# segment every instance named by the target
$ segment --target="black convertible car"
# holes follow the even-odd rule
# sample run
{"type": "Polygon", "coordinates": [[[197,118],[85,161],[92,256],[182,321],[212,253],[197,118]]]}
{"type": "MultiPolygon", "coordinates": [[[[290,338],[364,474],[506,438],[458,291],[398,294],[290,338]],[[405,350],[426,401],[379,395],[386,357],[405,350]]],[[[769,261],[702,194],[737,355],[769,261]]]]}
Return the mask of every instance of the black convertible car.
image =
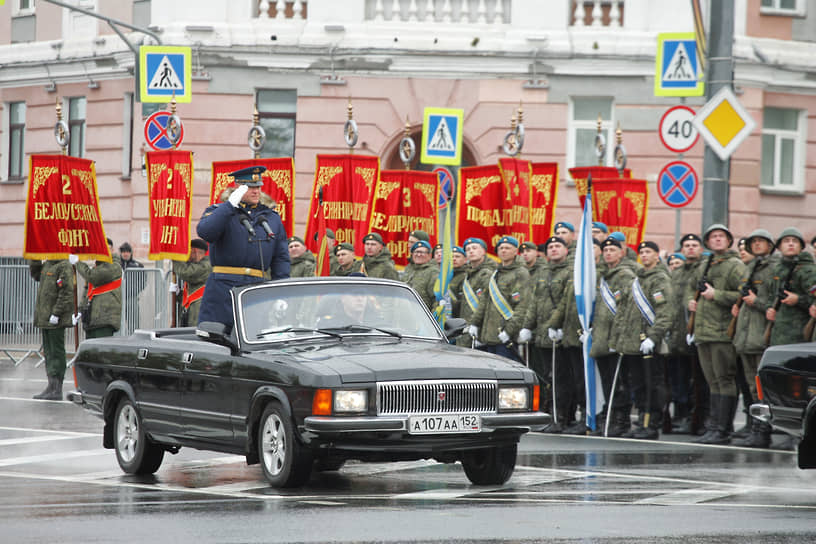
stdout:
{"type": "MultiPolygon", "coordinates": [[[[461,462],[471,483],[489,485],[507,482],[515,467],[518,440],[531,426],[547,424],[550,415],[538,412],[539,387],[535,374],[524,366],[498,356],[451,345],[415,291],[402,282],[355,277],[290,279],[236,288],[232,291],[235,328],[229,332],[219,323],[201,323],[198,327],[135,332],[129,337],[85,340],[72,361],[76,390],[67,397],[104,419],[103,446],[114,449],[121,468],[127,473],[150,474],[158,469],[165,453],[188,447],[245,455],[249,464],[260,463],[270,484],[277,487],[300,486],[308,480],[312,470],[338,470],[347,459],[370,461],[433,459],[443,462],[461,462]]],[[[451,337],[463,329],[463,320],[449,319],[447,329],[451,337]]]]}
{"type": "Polygon", "coordinates": [[[758,391],[761,403],[751,405],[751,414],[799,440],[798,453],[798,464],[801,469],[816,468],[816,343],[803,343],[770,347],[764,353],[758,371],[758,391]]]}

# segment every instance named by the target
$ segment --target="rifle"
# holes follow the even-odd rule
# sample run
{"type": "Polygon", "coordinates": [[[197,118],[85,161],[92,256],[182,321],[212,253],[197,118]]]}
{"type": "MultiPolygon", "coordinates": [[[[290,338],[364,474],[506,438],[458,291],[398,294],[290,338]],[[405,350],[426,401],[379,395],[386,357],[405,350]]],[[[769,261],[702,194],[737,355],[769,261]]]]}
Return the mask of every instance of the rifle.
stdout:
{"type": "MultiPolygon", "coordinates": [[[[775,314],[779,309],[783,300],[787,297],[786,291],[792,290],[791,279],[798,265],[798,255],[793,260],[792,264],[784,281],[777,291],[773,307],[775,314]]],[[[775,320],[767,322],[764,334],[764,341],[765,345],[770,345],[770,339],[775,320]]]]}
{"type": "MultiPolygon", "coordinates": [[[[742,285],[739,298],[736,303],[738,314],[744,301],[742,298],[748,296],[750,292],[756,293],[752,286],[754,277],[757,272],[757,269],[761,266],[763,257],[756,257],[753,269],[746,282],[742,285]]],[[[733,339],[735,334],[738,316],[733,316],[727,330],[729,337],[733,339]]]]}
{"type": "MultiPolygon", "coordinates": [[[[696,293],[694,298],[694,302],[698,302],[702,292],[706,290],[708,281],[707,275],[714,257],[714,252],[710,253],[702,275],[697,285],[696,293]]],[[[689,320],[687,326],[687,330],[688,334],[693,334],[696,312],[690,312],[689,320]]]]}

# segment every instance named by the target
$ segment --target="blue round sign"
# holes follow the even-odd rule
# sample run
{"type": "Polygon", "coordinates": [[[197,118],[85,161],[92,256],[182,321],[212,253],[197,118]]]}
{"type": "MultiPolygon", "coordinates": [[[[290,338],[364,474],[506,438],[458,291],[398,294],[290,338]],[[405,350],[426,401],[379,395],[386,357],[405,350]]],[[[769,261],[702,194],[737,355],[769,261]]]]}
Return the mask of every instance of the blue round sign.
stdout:
{"type": "Polygon", "coordinates": [[[658,175],[657,184],[658,195],[669,207],[680,208],[686,206],[694,199],[699,185],[699,179],[697,174],[693,167],[684,161],[674,161],[664,166],[658,175]]]}
{"type": "Polygon", "coordinates": [[[444,209],[453,198],[455,190],[455,185],[452,173],[447,168],[441,167],[436,167],[433,171],[438,177],[440,189],[438,205],[438,209],[444,209]]]}
{"type": "MultiPolygon", "coordinates": [[[[144,126],[144,135],[146,143],[152,148],[157,151],[173,149],[173,143],[169,134],[167,126],[173,113],[165,111],[157,111],[148,117],[144,126]]],[[[180,147],[184,134],[183,125],[180,128],[179,139],[175,146],[180,147]]]]}

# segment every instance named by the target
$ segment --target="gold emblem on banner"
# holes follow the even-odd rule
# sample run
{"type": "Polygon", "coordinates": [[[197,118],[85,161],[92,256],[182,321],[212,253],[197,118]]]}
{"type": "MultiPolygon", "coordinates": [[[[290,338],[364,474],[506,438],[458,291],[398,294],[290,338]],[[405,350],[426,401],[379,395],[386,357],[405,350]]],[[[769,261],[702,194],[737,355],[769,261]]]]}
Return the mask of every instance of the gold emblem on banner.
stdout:
{"type": "Polygon", "coordinates": [[[178,163],[174,165],[174,169],[179,175],[181,179],[184,184],[188,195],[192,194],[191,167],[190,163],[178,163]]]}
{"type": "Polygon", "coordinates": [[[437,204],[435,201],[436,191],[436,186],[430,184],[424,183],[414,183],[414,189],[419,191],[423,194],[431,208],[434,209],[437,204]]]}
{"type": "Polygon", "coordinates": [[[595,194],[598,204],[598,211],[597,218],[604,214],[609,207],[612,200],[617,195],[616,191],[597,191],[595,194]]]}
{"type": "Polygon", "coordinates": [[[216,174],[215,186],[213,195],[214,197],[214,202],[217,203],[220,199],[221,193],[229,186],[234,183],[234,177],[225,172],[221,172],[216,174]]]}
{"type": "Polygon", "coordinates": [[[375,178],[376,170],[375,168],[370,168],[356,167],[354,172],[362,177],[368,189],[369,195],[371,193],[375,178]]]}
{"type": "Polygon", "coordinates": [[[166,164],[161,163],[159,164],[150,164],[149,177],[149,194],[152,194],[154,186],[158,181],[160,176],[167,168],[166,164]]]}
{"type": "Polygon", "coordinates": [[[36,197],[38,191],[54,173],[58,173],[59,169],[55,166],[49,166],[45,167],[34,167],[33,186],[33,196],[36,197]]]}
{"type": "Polygon", "coordinates": [[[400,182],[385,182],[381,180],[377,187],[377,193],[375,197],[377,199],[387,199],[393,191],[397,189],[401,185],[400,182]]]}
{"type": "Polygon", "coordinates": [[[84,170],[72,169],[71,171],[71,175],[79,178],[81,183],[85,187],[89,194],[94,195],[93,186],[94,177],[92,172],[84,170]]]}
{"type": "Polygon", "coordinates": [[[487,186],[493,183],[500,182],[502,181],[501,176],[497,175],[490,176],[485,176],[477,178],[468,178],[466,181],[466,190],[465,195],[467,204],[473,198],[480,195],[487,186]]]}
{"type": "Polygon", "coordinates": [[[262,177],[266,177],[272,180],[277,188],[283,191],[287,198],[287,201],[291,201],[291,172],[287,169],[276,169],[274,170],[266,170],[262,175],[262,177]]]}
{"type": "Polygon", "coordinates": [[[540,193],[544,194],[546,204],[549,205],[552,197],[552,190],[553,174],[540,174],[531,176],[531,187],[540,193]]]}
{"type": "Polygon", "coordinates": [[[586,195],[587,191],[587,178],[573,178],[573,182],[575,183],[576,188],[579,195],[586,195]]]}
{"type": "Polygon", "coordinates": [[[630,191],[626,191],[624,195],[633,205],[635,209],[637,216],[637,220],[639,224],[641,223],[645,207],[645,195],[640,192],[630,191]]]}
{"type": "Polygon", "coordinates": [[[321,166],[318,172],[317,180],[314,191],[315,196],[317,196],[320,188],[330,183],[335,176],[344,171],[342,166],[321,166]]]}

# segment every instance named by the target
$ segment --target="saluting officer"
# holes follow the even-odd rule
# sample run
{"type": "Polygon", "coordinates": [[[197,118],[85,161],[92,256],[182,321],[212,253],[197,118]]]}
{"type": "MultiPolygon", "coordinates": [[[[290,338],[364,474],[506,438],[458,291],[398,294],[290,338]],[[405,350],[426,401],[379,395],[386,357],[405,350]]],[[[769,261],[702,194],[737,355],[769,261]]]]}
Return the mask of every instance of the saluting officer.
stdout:
{"type": "Polygon", "coordinates": [[[274,280],[289,277],[290,263],[286,233],[281,220],[276,212],[261,203],[261,174],[267,169],[262,166],[254,166],[231,173],[238,186],[225,202],[209,206],[205,211],[197,227],[198,235],[210,244],[210,259],[214,267],[207,281],[199,316],[199,322],[212,321],[223,323],[230,329],[233,325],[233,314],[229,290],[233,287],[262,282],[267,278],[274,280]]]}
{"type": "Polygon", "coordinates": [[[479,305],[472,319],[469,334],[486,346],[486,351],[520,361],[517,352],[509,348],[509,344],[520,332],[526,311],[531,298],[530,294],[525,292],[529,286],[529,274],[523,265],[517,262],[516,258],[518,253],[519,241],[511,236],[503,236],[497,242],[496,251],[501,262],[499,267],[494,271],[488,283],[488,287],[479,298],[479,305]]]}
{"type": "MultiPolygon", "coordinates": [[[[463,301],[460,307],[460,317],[471,323],[472,318],[479,306],[479,301],[482,294],[487,287],[491,276],[497,265],[493,259],[487,257],[486,251],[487,247],[484,240],[475,237],[471,237],[466,239],[463,245],[468,260],[466,276],[462,286],[463,301]]],[[[466,327],[466,332],[457,339],[457,346],[471,347],[475,340],[476,348],[481,346],[478,340],[471,337],[466,327]]]]}

